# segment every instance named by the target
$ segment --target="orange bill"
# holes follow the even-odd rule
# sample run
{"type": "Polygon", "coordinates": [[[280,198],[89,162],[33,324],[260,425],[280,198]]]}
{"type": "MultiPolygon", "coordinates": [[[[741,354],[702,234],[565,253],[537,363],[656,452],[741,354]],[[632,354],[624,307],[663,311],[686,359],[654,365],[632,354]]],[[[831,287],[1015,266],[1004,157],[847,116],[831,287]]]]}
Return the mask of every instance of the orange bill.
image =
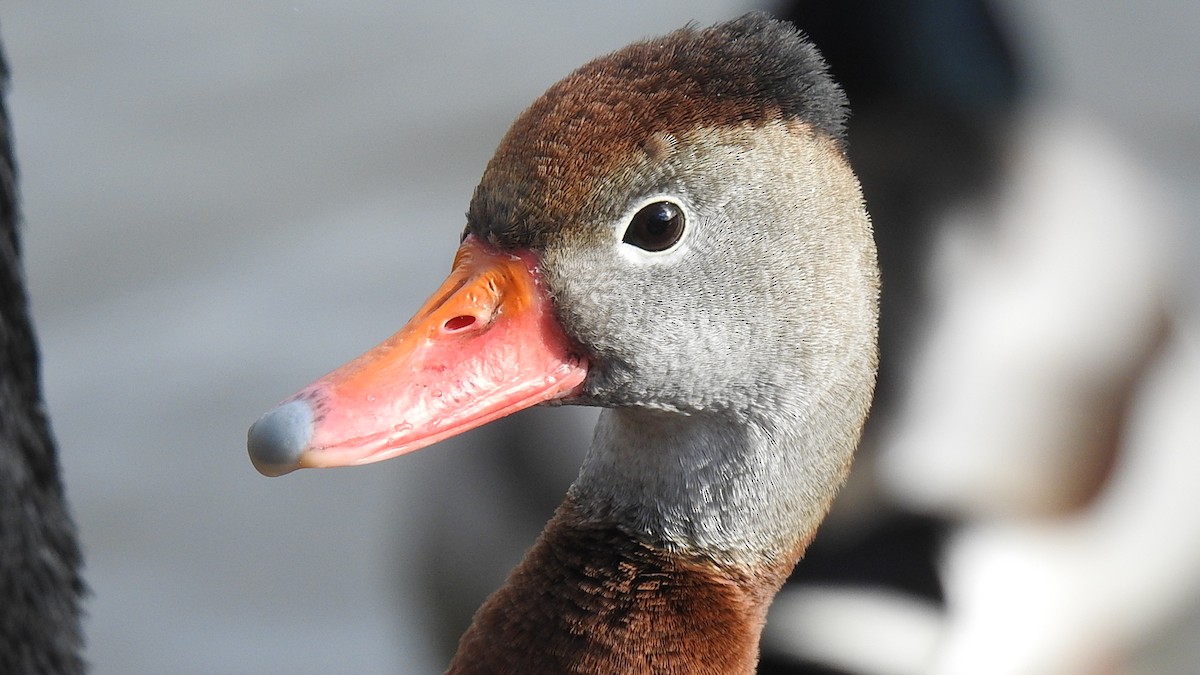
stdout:
{"type": "Polygon", "coordinates": [[[329,467],[369,463],[408,453],[529,406],[578,394],[588,370],[585,359],[561,329],[536,269],[536,256],[528,252],[503,252],[468,236],[458,251],[450,277],[405,327],[382,344],[317,381],[260,418],[250,429],[247,448],[257,470],[272,477],[305,467],[329,467]]]}

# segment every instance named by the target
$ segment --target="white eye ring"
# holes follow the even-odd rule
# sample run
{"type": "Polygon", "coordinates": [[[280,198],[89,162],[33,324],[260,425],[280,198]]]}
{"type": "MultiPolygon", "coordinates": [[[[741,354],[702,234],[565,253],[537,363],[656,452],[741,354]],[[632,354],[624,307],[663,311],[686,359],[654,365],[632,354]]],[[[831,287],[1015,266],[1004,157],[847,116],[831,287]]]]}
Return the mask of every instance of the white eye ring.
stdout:
{"type": "Polygon", "coordinates": [[[639,260],[655,259],[679,250],[691,227],[691,213],[678,200],[663,196],[656,196],[643,201],[625,218],[625,227],[619,231],[622,251],[639,260]]]}

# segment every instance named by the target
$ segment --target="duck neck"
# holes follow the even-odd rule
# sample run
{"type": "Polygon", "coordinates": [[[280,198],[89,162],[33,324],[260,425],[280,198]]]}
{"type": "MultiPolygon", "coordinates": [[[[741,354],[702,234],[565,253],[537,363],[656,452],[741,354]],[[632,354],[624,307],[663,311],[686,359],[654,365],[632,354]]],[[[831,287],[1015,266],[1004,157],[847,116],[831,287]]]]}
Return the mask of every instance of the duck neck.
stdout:
{"type": "Polygon", "coordinates": [[[806,453],[791,447],[796,437],[712,416],[609,410],[602,414],[595,440],[578,480],[534,547],[504,585],[479,611],[461,643],[450,673],[497,672],[628,673],[754,673],[759,640],[768,605],[798,559],[830,500],[805,491],[810,482],[787,480],[806,453]]]}
{"type": "Polygon", "coordinates": [[[619,408],[602,413],[594,441],[571,493],[592,519],[622,523],[641,540],[674,553],[699,555],[724,564],[753,568],[783,563],[794,564],[810,541],[848,471],[856,439],[811,439],[801,421],[786,419],[755,420],[730,413],[686,414],[619,408]]]}

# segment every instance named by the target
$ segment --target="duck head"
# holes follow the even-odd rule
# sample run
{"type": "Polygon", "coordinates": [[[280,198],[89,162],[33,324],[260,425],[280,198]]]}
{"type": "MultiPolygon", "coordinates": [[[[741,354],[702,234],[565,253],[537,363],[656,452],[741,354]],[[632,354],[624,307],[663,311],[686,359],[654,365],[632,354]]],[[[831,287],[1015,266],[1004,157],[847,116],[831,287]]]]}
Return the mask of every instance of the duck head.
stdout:
{"type": "MultiPolygon", "coordinates": [[[[845,100],[814,48],[788,25],[754,14],[706,29],[686,28],[589,62],[552,87],[516,120],[487,166],[470,204],[463,240],[450,277],[404,329],[375,349],[321,379],[261,418],[249,431],[250,458],[262,473],[276,476],[297,468],[362,464],[408,452],[527,406],[551,402],[606,406],[592,451],[572,494],[606,513],[634,518],[657,539],[703,541],[712,495],[707,481],[740,476],[763,485],[747,492],[735,479],[719,489],[745,492],[719,509],[744,507],[784,478],[774,472],[805,475],[768,514],[789,513],[777,530],[794,532],[794,517],[818,521],[847,469],[871,397],[875,368],[877,273],[869,221],[843,147],[845,100]]],[[[721,543],[721,549],[768,545],[759,539],[721,543]]],[[[811,532],[784,536],[790,551],[811,532]]],[[[732,525],[713,521],[707,528],[719,532],[732,525]]]]}

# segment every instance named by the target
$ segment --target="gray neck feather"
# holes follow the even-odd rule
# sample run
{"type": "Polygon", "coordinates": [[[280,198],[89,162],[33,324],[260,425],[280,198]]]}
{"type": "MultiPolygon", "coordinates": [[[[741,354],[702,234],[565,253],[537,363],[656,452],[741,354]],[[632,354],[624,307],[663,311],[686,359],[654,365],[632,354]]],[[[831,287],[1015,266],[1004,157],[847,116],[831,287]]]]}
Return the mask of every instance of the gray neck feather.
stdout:
{"type": "Polygon", "coordinates": [[[614,521],[629,529],[631,535],[674,552],[704,555],[721,562],[750,565],[797,553],[811,537],[845,475],[856,438],[816,440],[793,428],[747,420],[737,421],[725,414],[687,414],[631,409],[612,409],[602,412],[593,443],[571,493],[589,516],[600,521],[614,521]]]}

